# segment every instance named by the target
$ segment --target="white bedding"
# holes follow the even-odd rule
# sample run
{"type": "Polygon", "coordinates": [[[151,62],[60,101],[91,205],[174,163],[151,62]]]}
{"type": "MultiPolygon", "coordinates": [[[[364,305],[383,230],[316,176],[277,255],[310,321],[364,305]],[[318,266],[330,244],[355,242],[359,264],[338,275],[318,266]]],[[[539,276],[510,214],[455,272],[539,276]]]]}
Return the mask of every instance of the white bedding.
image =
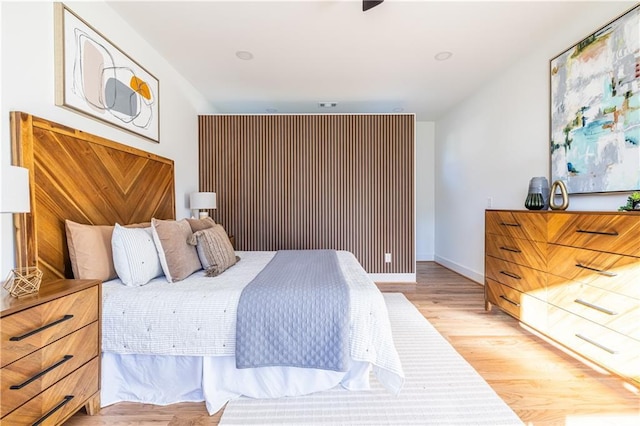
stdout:
{"type": "MultiPolygon", "coordinates": [[[[114,380],[109,371],[120,374],[117,364],[134,358],[158,361],[158,356],[201,357],[210,376],[202,385],[209,410],[215,412],[218,402],[209,404],[209,399],[216,401],[221,398],[214,397],[215,386],[211,384],[220,381],[226,368],[234,365],[236,308],[242,290],[269,261],[276,252],[236,252],[242,261],[215,278],[205,277],[203,271],[197,272],[186,280],[168,284],[163,276],[142,287],[126,287],[117,280],[104,282],[103,289],[102,349],[105,353],[103,363],[103,379],[114,380]],[[216,372],[215,366],[222,368],[216,372]]],[[[338,259],[350,290],[350,350],[355,369],[362,373],[360,362],[371,365],[377,378],[390,392],[397,394],[403,385],[404,376],[398,355],[393,343],[386,307],[382,295],[351,253],[339,250],[338,259]]],[[[250,395],[255,387],[243,385],[252,381],[241,377],[241,371],[233,368],[235,377],[240,384],[226,390],[229,395],[250,395]]],[[[103,383],[103,403],[107,404],[127,399],[107,394],[103,383]]],[[[329,380],[334,384],[348,382],[349,372],[343,378],[329,380]]],[[[262,398],[267,391],[263,389],[255,394],[262,398]]],[[[279,396],[277,389],[272,396],[279,396]]],[[[311,391],[323,390],[315,387],[311,391]]]]}

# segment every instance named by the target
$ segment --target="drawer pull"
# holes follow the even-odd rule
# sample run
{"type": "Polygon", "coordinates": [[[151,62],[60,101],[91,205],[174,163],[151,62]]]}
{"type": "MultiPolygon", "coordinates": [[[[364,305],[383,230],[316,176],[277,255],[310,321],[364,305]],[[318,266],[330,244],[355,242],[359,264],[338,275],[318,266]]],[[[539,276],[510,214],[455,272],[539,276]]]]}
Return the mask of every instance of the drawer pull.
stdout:
{"type": "Polygon", "coordinates": [[[73,355],[65,355],[62,360],[59,361],[42,371],[36,374],[24,382],[18,385],[14,385],[10,386],[10,390],[19,390],[48,373],[49,372],[60,366],[72,358],[73,358],[73,355]]]}
{"type": "Polygon", "coordinates": [[[618,351],[614,350],[611,349],[583,335],[578,333],[579,334],[575,334],[575,336],[599,348],[609,353],[614,355],[618,353],[618,351]]]}
{"type": "Polygon", "coordinates": [[[599,306],[583,300],[581,299],[575,299],[574,302],[585,306],[601,312],[610,315],[618,315],[618,312],[613,311],[599,306]]]}
{"type": "Polygon", "coordinates": [[[43,416],[40,418],[35,422],[34,422],[32,426],[37,426],[41,424],[47,419],[69,402],[74,398],[74,395],[66,395],[63,400],[43,416]]]}
{"type": "Polygon", "coordinates": [[[503,250],[515,253],[521,253],[521,250],[517,249],[518,248],[513,248],[505,246],[501,246],[500,249],[503,250]]]}
{"type": "Polygon", "coordinates": [[[618,236],[619,234],[615,231],[611,232],[609,231],[592,231],[588,230],[578,229],[575,231],[578,233],[582,233],[598,235],[611,236],[618,236]]]}
{"type": "Polygon", "coordinates": [[[610,277],[614,277],[618,275],[617,274],[607,271],[591,267],[584,265],[577,263],[579,264],[575,264],[576,267],[596,272],[602,275],[610,277]]]}
{"type": "Polygon", "coordinates": [[[503,295],[498,296],[502,299],[515,306],[518,307],[520,306],[520,304],[509,299],[505,296],[503,295]]]}
{"type": "Polygon", "coordinates": [[[513,224],[513,223],[501,222],[500,225],[504,226],[515,227],[519,227],[522,226],[518,223],[513,224]]]}
{"type": "Polygon", "coordinates": [[[51,327],[71,319],[75,316],[68,314],[60,319],[45,325],[20,336],[11,337],[9,340],[12,341],[19,341],[29,337],[47,329],[51,327]]]}
{"type": "Polygon", "coordinates": [[[502,274],[518,280],[522,279],[519,275],[506,271],[501,270],[500,273],[502,274]]]}

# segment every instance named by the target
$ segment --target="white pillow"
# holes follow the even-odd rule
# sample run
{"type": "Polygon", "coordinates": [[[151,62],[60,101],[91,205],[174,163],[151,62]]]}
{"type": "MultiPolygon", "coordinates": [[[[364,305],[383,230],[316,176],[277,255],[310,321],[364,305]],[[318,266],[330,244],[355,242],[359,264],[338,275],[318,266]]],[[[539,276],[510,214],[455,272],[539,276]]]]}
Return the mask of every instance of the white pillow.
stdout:
{"type": "Polygon", "coordinates": [[[148,283],[152,279],[162,275],[163,272],[153,238],[151,228],[125,228],[116,223],[112,237],[112,247],[114,267],[118,276],[125,285],[130,286],[141,286],[148,283]]]}

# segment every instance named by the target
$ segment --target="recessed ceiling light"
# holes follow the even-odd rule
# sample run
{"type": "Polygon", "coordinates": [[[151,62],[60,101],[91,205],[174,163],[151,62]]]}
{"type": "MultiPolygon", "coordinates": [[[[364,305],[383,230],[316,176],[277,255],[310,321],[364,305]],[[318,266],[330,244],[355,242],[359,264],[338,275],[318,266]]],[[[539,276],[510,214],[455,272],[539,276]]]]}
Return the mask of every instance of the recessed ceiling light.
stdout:
{"type": "Polygon", "coordinates": [[[241,59],[242,60],[251,60],[253,59],[253,55],[251,52],[247,51],[237,51],[236,54],[237,58],[241,59]]]}
{"type": "Polygon", "coordinates": [[[321,108],[333,108],[337,106],[337,102],[319,102],[318,105],[321,108]]]}
{"type": "Polygon", "coordinates": [[[393,108],[392,112],[397,112],[395,113],[403,112],[404,110],[404,108],[398,107],[394,108],[393,108]]]}
{"type": "Polygon", "coordinates": [[[276,113],[278,110],[275,108],[267,108],[266,111],[268,113],[276,113]]]}
{"type": "Polygon", "coordinates": [[[434,56],[435,59],[439,61],[444,61],[449,59],[452,57],[453,53],[449,51],[441,51],[434,56]]]}

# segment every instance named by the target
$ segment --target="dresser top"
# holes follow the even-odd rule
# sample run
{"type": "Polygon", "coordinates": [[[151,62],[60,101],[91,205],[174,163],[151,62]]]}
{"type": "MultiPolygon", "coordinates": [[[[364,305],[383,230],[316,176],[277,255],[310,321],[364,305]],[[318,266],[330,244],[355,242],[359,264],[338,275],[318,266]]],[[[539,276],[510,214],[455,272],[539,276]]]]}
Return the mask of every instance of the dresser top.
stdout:
{"type": "Polygon", "coordinates": [[[537,210],[515,209],[485,209],[486,212],[515,212],[519,213],[542,214],[586,214],[609,215],[621,215],[640,216],[640,211],[590,211],[568,210],[537,210]]]}
{"type": "Polygon", "coordinates": [[[0,318],[40,304],[45,303],[54,299],[68,295],[100,284],[100,280],[82,280],[62,279],[43,283],[38,292],[20,298],[12,297],[6,289],[0,287],[0,318]]]}

